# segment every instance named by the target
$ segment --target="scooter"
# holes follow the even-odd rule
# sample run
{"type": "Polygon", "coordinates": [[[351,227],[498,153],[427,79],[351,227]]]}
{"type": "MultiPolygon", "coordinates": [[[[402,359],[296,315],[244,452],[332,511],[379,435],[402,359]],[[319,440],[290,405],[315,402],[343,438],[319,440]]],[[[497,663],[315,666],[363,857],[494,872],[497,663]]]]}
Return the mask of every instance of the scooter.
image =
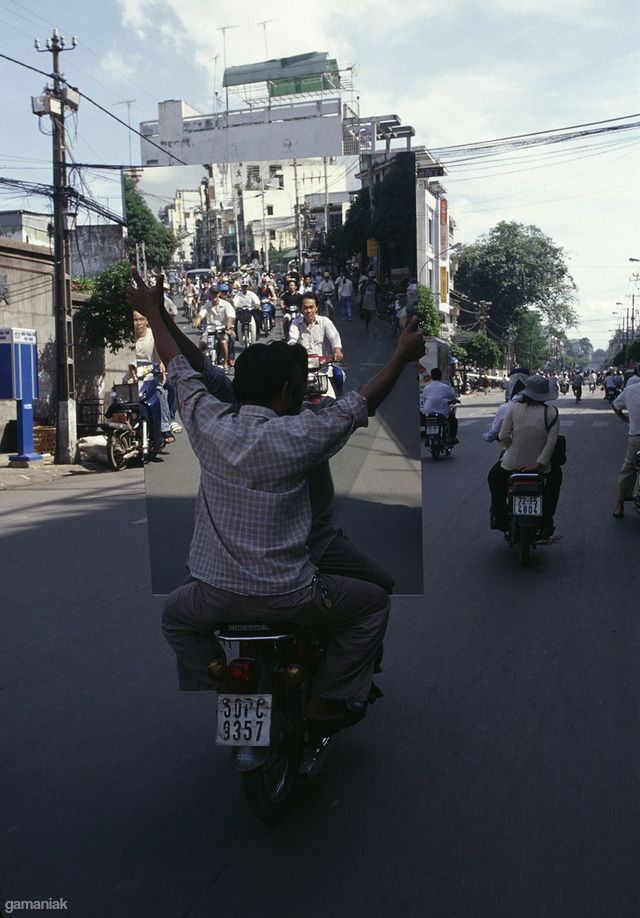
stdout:
{"type": "MultiPolygon", "coordinates": [[[[431,411],[424,419],[425,435],[425,446],[430,450],[433,461],[439,460],[442,455],[449,456],[457,442],[451,435],[450,428],[449,419],[443,415],[431,411]]],[[[452,405],[450,418],[454,416],[455,409],[452,405]]]]}
{"type": "Polygon", "coordinates": [[[116,385],[112,393],[113,401],[104,414],[107,420],[99,425],[108,440],[106,445],[108,465],[115,471],[120,471],[128,465],[149,461],[154,458],[164,448],[164,439],[161,429],[160,402],[158,391],[158,383],[153,374],[146,374],[140,385],[135,383],[116,385]]]}

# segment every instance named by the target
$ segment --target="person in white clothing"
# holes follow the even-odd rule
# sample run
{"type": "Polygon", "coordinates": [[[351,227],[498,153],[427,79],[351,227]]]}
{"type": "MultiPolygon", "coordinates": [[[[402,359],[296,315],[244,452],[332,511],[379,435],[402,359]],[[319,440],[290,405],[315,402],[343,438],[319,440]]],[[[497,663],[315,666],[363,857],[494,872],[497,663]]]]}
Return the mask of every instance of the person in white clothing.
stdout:
{"type": "Polygon", "coordinates": [[[437,367],[433,367],[430,372],[431,381],[424,387],[422,409],[425,416],[435,413],[447,418],[449,425],[449,431],[451,439],[457,442],[458,423],[451,403],[457,401],[457,396],[454,390],[441,379],[441,370],[437,367]]]}
{"type": "Polygon", "coordinates": [[[632,499],[635,482],[637,477],[636,456],[640,448],[640,384],[640,376],[634,375],[628,379],[625,387],[621,393],[612,403],[612,408],[621,419],[629,425],[629,430],[627,450],[618,478],[618,494],[617,503],[613,511],[613,517],[620,519],[624,517],[624,502],[632,499]],[[622,409],[628,410],[626,416],[622,409]]]}
{"type": "MultiPolygon", "coordinates": [[[[327,317],[318,315],[318,304],[314,294],[305,293],[302,297],[301,314],[290,323],[288,344],[302,343],[308,354],[331,356],[338,362],[343,360],[343,355],[340,334],[332,321],[327,317]]],[[[333,366],[333,377],[337,396],[341,395],[343,390],[345,375],[343,369],[333,366]]]]}
{"type": "MultiPolygon", "coordinates": [[[[236,293],[233,300],[233,306],[235,310],[238,321],[243,321],[247,315],[251,315],[251,343],[255,342],[262,327],[262,311],[259,297],[250,288],[248,281],[242,280],[240,292],[236,293]]],[[[236,336],[240,335],[240,329],[236,326],[236,336]]]]}

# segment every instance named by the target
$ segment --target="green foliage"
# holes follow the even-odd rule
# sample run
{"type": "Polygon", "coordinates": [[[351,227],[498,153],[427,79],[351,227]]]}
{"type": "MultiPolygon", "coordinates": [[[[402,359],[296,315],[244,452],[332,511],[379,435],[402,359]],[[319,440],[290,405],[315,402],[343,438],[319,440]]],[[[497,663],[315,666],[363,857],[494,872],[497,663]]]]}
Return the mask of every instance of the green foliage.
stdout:
{"type": "Polygon", "coordinates": [[[433,291],[428,287],[422,284],[417,284],[418,300],[416,308],[416,314],[421,322],[424,333],[433,336],[439,336],[441,329],[441,324],[439,314],[436,308],[434,298],[433,291]]]}
{"type": "Polygon", "coordinates": [[[125,291],[129,280],[130,264],[125,260],[114,263],[95,279],[94,289],[88,301],[78,309],[77,318],[83,324],[85,338],[89,347],[107,347],[113,353],[134,343],[132,312],[125,299],[125,291]]]}
{"type": "Polygon", "coordinates": [[[461,345],[454,342],[451,342],[449,347],[451,356],[455,357],[460,361],[465,361],[468,357],[468,352],[465,347],[461,345]]]}
{"type": "Polygon", "coordinates": [[[341,229],[341,245],[344,252],[348,254],[357,254],[366,259],[366,244],[370,234],[370,206],[368,189],[361,189],[354,198],[347,212],[344,224],[341,229]]]}
{"type": "Polygon", "coordinates": [[[542,329],[541,317],[538,313],[525,309],[518,317],[515,344],[516,364],[529,366],[533,372],[534,367],[544,367],[548,359],[548,345],[542,329]]]}
{"type": "Polygon", "coordinates": [[[478,333],[469,341],[466,347],[470,359],[480,368],[494,368],[499,366],[501,362],[501,352],[497,343],[486,335],[482,333],[478,333]]]}
{"type": "Polygon", "coordinates": [[[124,175],[124,181],[130,261],[135,262],[135,244],[140,241],[145,243],[147,262],[149,270],[158,271],[170,264],[177,245],[177,241],[173,233],[160,223],[137,190],[137,182],[130,176],[124,175]]]}
{"type": "Polygon", "coordinates": [[[576,288],[565,261],[565,252],[537,227],[502,221],[475,243],[461,248],[455,287],[467,295],[472,302],[491,301],[489,324],[491,331],[504,341],[510,324],[517,322],[519,314],[528,307],[537,309],[548,323],[560,329],[575,324],[576,314],[573,306],[576,288]]]}
{"type": "Polygon", "coordinates": [[[625,348],[623,348],[615,354],[611,362],[615,366],[623,366],[627,359],[630,360],[640,361],[640,337],[636,337],[629,345],[628,350],[628,354],[625,353],[625,348]]]}
{"type": "Polygon", "coordinates": [[[587,366],[592,360],[594,348],[589,338],[584,337],[580,339],[570,339],[568,343],[571,352],[575,358],[576,365],[582,367],[587,366]]]}

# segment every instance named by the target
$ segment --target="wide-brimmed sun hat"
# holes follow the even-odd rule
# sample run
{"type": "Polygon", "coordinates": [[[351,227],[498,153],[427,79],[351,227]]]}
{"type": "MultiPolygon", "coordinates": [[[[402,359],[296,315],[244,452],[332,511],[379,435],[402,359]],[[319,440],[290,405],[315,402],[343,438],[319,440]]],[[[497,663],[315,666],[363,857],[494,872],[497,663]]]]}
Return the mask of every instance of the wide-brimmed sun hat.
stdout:
{"type": "Polygon", "coordinates": [[[551,383],[549,379],[540,375],[529,376],[525,381],[525,385],[520,394],[535,401],[545,402],[558,398],[559,392],[557,384],[551,383]]]}

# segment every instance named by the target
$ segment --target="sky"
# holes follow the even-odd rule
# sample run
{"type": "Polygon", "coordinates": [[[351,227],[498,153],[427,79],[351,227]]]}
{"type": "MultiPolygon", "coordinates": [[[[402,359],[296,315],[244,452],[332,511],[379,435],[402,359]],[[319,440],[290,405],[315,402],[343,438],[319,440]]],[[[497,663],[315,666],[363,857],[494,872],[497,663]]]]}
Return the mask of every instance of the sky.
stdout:
{"type": "MultiPolygon", "coordinates": [[[[640,5],[634,0],[429,0],[397,5],[379,0],[325,0],[304,9],[294,0],[270,0],[269,4],[238,0],[232,5],[213,0],[113,0],[81,5],[69,0],[0,0],[0,53],[50,73],[51,55],[34,50],[35,37],[42,45],[56,26],[69,46],[75,34],[78,48],[64,52],[60,61],[65,77],[108,112],[133,125],[156,118],[158,101],[182,98],[204,113],[212,111],[214,92],[221,89],[224,51],[220,28],[227,25],[226,56],[228,66],[311,51],[326,51],[352,72],[361,115],[394,113],[416,129],[415,143],[430,149],[637,115],[640,75],[640,5]]],[[[578,287],[576,306],[581,321],[569,337],[589,337],[596,347],[604,347],[636,293],[636,309],[640,310],[640,286],[633,276],[640,267],[628,258],[640,258],[640,128],[582,141],[505,154],[481,162],[452,164],[445,180],[450,214],[456,221],[456,241],[472,242],[501,220],[535,225],[564,249],[569,269],[578,287]]],[[[32,182],[52,182],[50,125],[31,114],[30,96],[41,93],[46,78],[0,58],[0,178],[16,178],[32,182]]],[[[139,159],[137,137],[84,99],[76,116],[68,120],[69,151],[77,163],[122,164],[139,159]]],[[[92,171],[84,175],[90,192],[104,205],[119,211],[119,175],[92,171]]],[[[0,209],[48,210],[49,201],[0,186],[0,209]]],[[[155,212],[167,202],[167,181],[149,201],[155,212]]],[[[183,170],[176,170],[175,187],[188,187],[183,170]]],[[[196,186],[200,170],[187,173],[196,186]]]]}

